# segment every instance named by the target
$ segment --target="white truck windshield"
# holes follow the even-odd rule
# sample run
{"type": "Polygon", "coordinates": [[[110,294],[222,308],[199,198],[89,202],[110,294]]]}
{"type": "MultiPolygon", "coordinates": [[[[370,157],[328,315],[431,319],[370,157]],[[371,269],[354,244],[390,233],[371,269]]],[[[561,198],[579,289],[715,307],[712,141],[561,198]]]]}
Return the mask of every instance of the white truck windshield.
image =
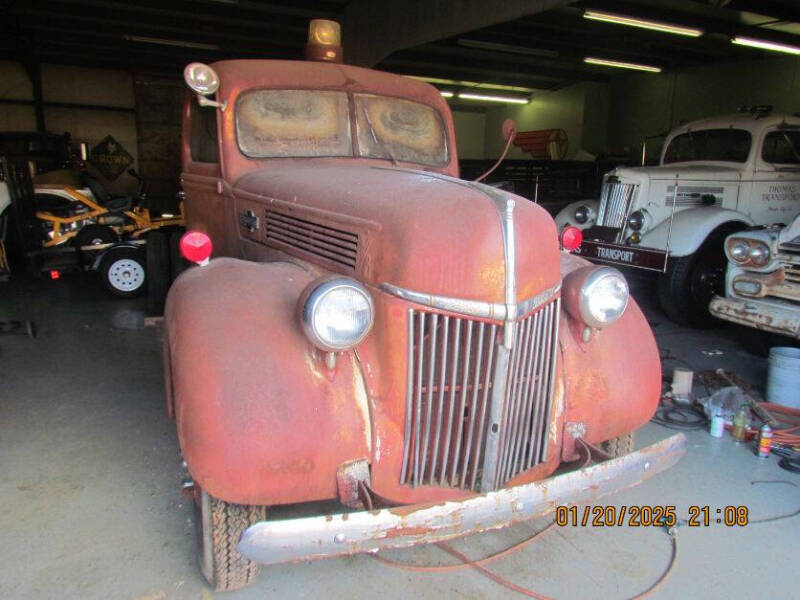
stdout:
{"type": "Polygon", "coordinates": [[[748,131],[739,129],[709,129],[705,130],[691,131],[678,135],[672,139],[665,152],[663,162],[665,164],[681,162],[704,161],[715,161],[743,163],[747,161],[751,145],[751,135],[748,131]]]}

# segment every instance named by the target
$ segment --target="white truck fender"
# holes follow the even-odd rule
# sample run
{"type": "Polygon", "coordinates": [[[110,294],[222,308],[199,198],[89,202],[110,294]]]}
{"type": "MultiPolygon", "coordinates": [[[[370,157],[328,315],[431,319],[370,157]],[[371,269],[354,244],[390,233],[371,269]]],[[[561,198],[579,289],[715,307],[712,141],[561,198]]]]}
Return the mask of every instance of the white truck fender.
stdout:
{"type": "Polygon", "coordinates": [[[576,227],[582,230],[589,228],[595,224],[599,205],[599,201],[594,198],[589,200],[582,200],[571,203],[558,212],[554,219],[559,232],[565,227],[569,225],[576,227]],[[574,210],[580,206],[586,206],[589,210],[589,218],[586,223],[580,224],[574,220],[574,210]]]}
{"type": "Polygon", "coordinates": [[[737,228],[744,229],[754,224],[752,220],[744,214],[737,211],[713,206],[683,210],[675,213],[670,232],[670,220],[666,219],[652,230],[642,235],[641,247],[666,249],[669,236],[669,252],[671,256],[680,257],[689,255],[697,251],[710,234],[719,227],[725,224],[730,224],[734,227],[731,232],[737,228]]]}

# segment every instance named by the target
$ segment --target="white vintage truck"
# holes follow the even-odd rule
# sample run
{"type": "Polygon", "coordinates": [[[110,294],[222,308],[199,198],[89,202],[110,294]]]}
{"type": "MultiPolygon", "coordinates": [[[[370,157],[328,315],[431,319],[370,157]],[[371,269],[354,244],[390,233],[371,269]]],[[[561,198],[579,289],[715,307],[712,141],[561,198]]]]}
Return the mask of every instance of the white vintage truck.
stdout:
{"type": "Polygon", "coordinates": [[[666,138],[658,166],[617,168],[605,176],[600,200],[582,201],[568,205],[555,217],[559,229],[572,224],[583,230],[584,240],[578,252],[592,260],[660,272],[658,289],[661,306],[671,319],[680,323],[702,326],[710,320],[708,306],[714,294],[723,294],[726,262],[722,241],[730,234],[756,225],[789,224],[800,211],[800,117],[776,114],[761,110],[690,122],[671,131],[666,138]]]}
{"type": "Polygon", "coordinates": [[[761,330],[794,338],[800,341],[800,216],[787,227],[770,227],[760,230],[737,233],[728,237],[725,242],[725,251],[728,261],[725,291],[725,296],[715,296],[709,307],[712,314],[716,317],[761,330]]]}

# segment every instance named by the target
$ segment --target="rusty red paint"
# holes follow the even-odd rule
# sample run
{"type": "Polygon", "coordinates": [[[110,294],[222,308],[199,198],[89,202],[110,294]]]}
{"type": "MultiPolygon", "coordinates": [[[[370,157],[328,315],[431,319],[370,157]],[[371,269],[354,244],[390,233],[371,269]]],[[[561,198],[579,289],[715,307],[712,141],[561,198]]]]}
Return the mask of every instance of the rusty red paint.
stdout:
{"type": "MultiPolygon", "coordinates": [[[[372,489],[380,497],[396,504],[437,503],[468,498],[473,492],[425,485],[416,488],[400,483],[406,392],[406,313],[413,304],[380,290],[383,283],[437,295],[505,304],[506,261],[499,209],[484,191],[459,180],[452,115],[436,88],[409,78],[341,65],[279,61],[226,61],[212,65],[222,80],[217,99],[228,107],[217,112],[219,164],[192,161],[190,142],[194,99],[188,95],[184,110],[182,179],[187,225],[210,236],[216,257],[227,257],[183,274],[170,291],[165,317],[167,344],[165,364],[169,410],[175,412],[181,446],[193,478],[212,495],[230,502],[273,505],[338,498],[337,470],[348,461],[368,458],[372,489]],[[238,150],[234,109],[239,95],[251,89],[309,89],[385,95],[422,102],[438,111],[447,129],[448,161],[442,168],[364,158],[248,158],[238,150]],[[341,353],[332,372],[302,334],[297,318],[297,298],[312,279],[334,273],[349,276],[366,285],[374,300],[375,320],[371,333],[354,352],[341,353]],[[268,235],[271,217],[291,232],[298,222],[315,231],[314,244],[296,244],[292,235],[268,235]],[[249,212],[259,219],[256,227],[242,225],[241,216],[249,212]]],[[[645,424],[655,408],[660,390],[660,365],[651,331],[637,306],[632,301],[624,318],[583,342],[583,325],[562,311],[555,376],[556,388],[546,461],[507,482],[514,486],[548,477],[563,460],[575,457],[574,439],[564,431],[566,422],[584,423],[586,439],[595,444],[645,424]]],[[[560,252],[556,225],[541,207],[517,196],[514,212],[517,303],[558,285],[566,274],[589,263],[560,252]]]]}

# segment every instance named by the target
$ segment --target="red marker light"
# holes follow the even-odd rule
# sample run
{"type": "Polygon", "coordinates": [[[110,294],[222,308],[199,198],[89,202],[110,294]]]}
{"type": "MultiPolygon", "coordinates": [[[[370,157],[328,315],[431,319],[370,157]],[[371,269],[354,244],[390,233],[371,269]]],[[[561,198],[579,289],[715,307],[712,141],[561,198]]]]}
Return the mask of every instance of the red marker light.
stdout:
{"type": "Polygon", "coordinates": [[[53,280],[58,280],[60,277],[60,272],[57,270],[50,270],[49,274],[52,281],[53,280]]]}
{"type": "Polygon", "coordinates": [[[562,231],[560,239],[561,243],[563,249],[572,252],[578,249],[582,242],[582,232],[579,228],[572,226],[567,226],[562,231]]]}
{"type": "Polygon", "coordinates": [[[179,245],[181,253],[187,260],[202,265],[208,264],[213,248],[211,240],[207,234],[197,231],[188,231],[182,237],[179,245]]]}

